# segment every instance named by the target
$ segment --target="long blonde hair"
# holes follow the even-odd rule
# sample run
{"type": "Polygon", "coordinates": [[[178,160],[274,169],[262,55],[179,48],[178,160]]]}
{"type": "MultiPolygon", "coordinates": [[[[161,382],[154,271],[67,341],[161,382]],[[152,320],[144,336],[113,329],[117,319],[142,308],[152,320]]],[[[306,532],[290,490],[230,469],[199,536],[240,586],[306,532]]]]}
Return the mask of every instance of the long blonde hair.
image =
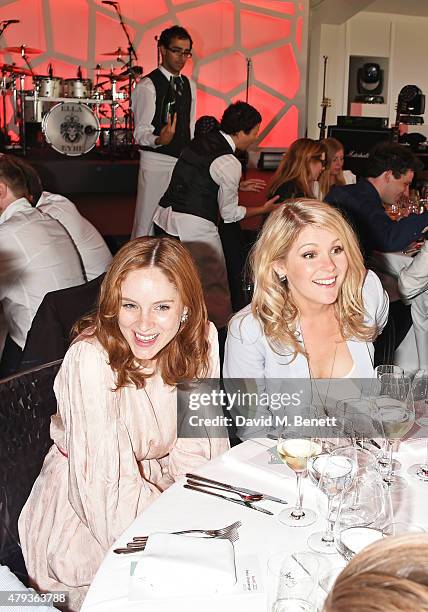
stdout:
{"type": "Polygon", "coordinates": [[[300,138],[293,142],[281,161],[273,177],[269,187],[269,197],[273,196],[278,188],[283,184],[287,182],[293,181],[301,192],[308,198],[314,198],[312,187],[313,182],[310,164],[311,160],[322,155],[325,151],[324,147],[320,142],[307,138],[300,138]]]}
{"type": "Polygon", "coordinates": [[[428,534],[409,534],[404,536],[388,537],[369,546],[354,557],[337,578],[324,604],[324,612],[358,612],[362,609],[366,612],[427,612],[428,606],[428,534]]]}
{"type": "Polygon", "coordinates": [[[287,283],[280,280],[274,269],[274,264],[285,261],[291,247],[302,230],[309,225],[332,231],[341,241],[348,260],[348,269],[335,305],[336,315],[342,336],[345,340],[351,338],[363,341],[370,341],[376,337],[377,329],[366,325],[364,321],[365,312],[362,296],[362,289],[366,272],[356,236],[339,211],[327,204],[313,199],[290,200],[290,201],[271,214],[264,225],[261,233],[250,255],[250,262],[254,284],[254,292],[251,307],[253,315],[258,319],[271,348],[277,353],[284,354],[284,348],[293,359],[300,353],[304,353],[301,343],[296,339],[296,326],[299,313],[287,283]]]}
{"type": "Polygon", "coordinates": [[[82,318],[75,326],[74,331],[76,335],[95,336],[107,352],[110,365],[117,377],[117,389],[130,383],[135,385],[139,388],[143,387],[147,375],[142,370],[141,365],[135,358],[128,343],[120,331],[118,317],[121,304],[121,286],[128,274],[135,270],[154,267],[159,269],[177,289],[183,304],[187,309],[188,316],[176,335],[156,356],[156,366],[166,384],[174,385],[181,380],[187,380],[206,375],[208,370],[207,313],[201,285],[195,264],[187,250],[176,239],[144,237],[132,240],[122,247],[115,256],[102,283],[98,305],[95,313],[82,318]]]}
{"type": "MultiPolygon", "coordinates": [[[[334,138],[325,138],[321,142],[325,148],[327,165],[324,171],[319,178],[320,193],[326,196],[333,184],[330,177],[330,168],[333,160],[337,153],[341,151],[344,152],[344,147],[341,142],[334,138]]],[[[342,170],[337,174],[334,184],[341,185],[345,185],[346,183],[342,170]]]]}

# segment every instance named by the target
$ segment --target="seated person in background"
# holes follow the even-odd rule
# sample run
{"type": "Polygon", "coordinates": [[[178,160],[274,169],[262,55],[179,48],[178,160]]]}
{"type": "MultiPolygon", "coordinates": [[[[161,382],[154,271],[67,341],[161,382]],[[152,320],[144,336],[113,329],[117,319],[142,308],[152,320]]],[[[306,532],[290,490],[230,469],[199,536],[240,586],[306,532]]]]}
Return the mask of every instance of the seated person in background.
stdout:
{"type": "Polygon", "coordinates": [[[86,218],[81,215],[76,207],[70,200],[63,196],[43,191],[41,180],[35,169],[27,162],[19,157],[15,159],[21,167],[25,175],[32,204],[37,208],[55,219],[64,226],[71,238],[81,258],[85,274],[85,280],[89,281],[94,279],[105,272],[112,259],[112,255],[100,233],[86,218]]]}
{"type": "Polygon", "coordinates": [[[25,177],[20,164],[11,156],[1,156],[0,161],[0,298],[8,331],[0,366],[0,377],[5,377],[13,373],[18,366],[29,328],[39,306],[45,294],[51,291],[80,284],[85,281],[79,255],[66,229],[54,219],[31,206],[25,177]]]}
{"type": "Polygon", "coordinates": [[[325,148],[327,163],[325,170],[321,174],[319,180],[319,196],[321,200],[327,194],[333,185],[339,185],[356,184],[356,176],[349,170],[343,170],[344,160],[344,148],[341,142],[334,138],[326,138],[321,141],[325,148]]]}
{"type": "Polygon", "coordinates": [[[28,333],[19,368],[22,371],[63,358],[70,344],[72,329],[78,319],[95,310],[104,273],[93,280],[81,285],[47,293],[38,309],[28,333]]]}
{"type": "Polygon", "coordinates": [[[224,328],[233,313],[224,253],[217,226],[219,217],[229,224],[247,217],[268,213],[275,208],[276,197],[259,206],[247,207],[240,205],[238,193],[242,168],[234,154],[236,149],[245,150],[256,141],[262,117],[255,108],[244,102],[239,101],[227,107],[222,117],[220,130],[214,129],[194,139],[183,150],[175,167],[167,190],[161,199],[154,215],[155,234],[165,233],[178,238],[189,250],[198,266],[209,316],[219,330],[224,328]]]}
{"type": "Polygon", "coordinates": [[[414,176],[414,172],[421,169],[421,163],[408,148],[402,145],[389,143],[380,143],[370,153],[367,163],[367,178],[361,178],[355,185],[333,186],[324,199],[341,210],[352,224],[360,240],[364,255],[367,259],[374,250],[386,252],[400,251],[417,238],[428,224],[428,212],[418,215],[412,214],[397,221],[391,220],[384,208],[383,204],[395,205],[402,195],[407,195],[414,176]]]}
{"type": "Polygon", "coordinates": [[[410,260],[410,264],[406,267],[402,268],[398,276],[398,288],[403,301],[411,306],[411,314],[414,327],[419,363],[419,368],[428,370],[428,242],[426,239],[420,251],[420,252],[410,260]]]}
{"type": "Polygon", "coordinates": [[[224,376],[230,378],[339,378],[350,376],[363,378],[373,376],[373,340],[385,325],[388,309],[388,299],[376,275],[365,269],[355,234],[340,213],[327,204],[311,200],[295,200],[269,215],[251,255],[251,266],[255,292],[251,304],[233,317],[229,326],[225,352],[224,376]]]}
{"type": "Polygon", "coordinates": [[[428,534],[408,534],[408,535],[388,537],[372,544],[356,555],[341,572],[337,578],[324,604],[323,612],[425,612],[428,608],[428,534]]]}
{"type": "Polygon", "coordinates": [[[70,590],[71,612],[78,610],[95,573],[111,545],[142,511],[176,480],[227,449],[228,439],[177,439],[177,381],[219,376],[219,365],[217,336],[214,326],[208,322],[200,281],[193,261],[184,247],[175,239],[146,237],[130,241],[116,255],[103,281],[96,313],[81,320],[77,327],[78,335],[66,355],[54,385],[59,410],[52,419],[51,434],[54,441],[19,519],[20,539],[29,576],[34,586],[41,590],[70,590]]]}
{"type": "Polygon", "coordinates": [[[323,144],[308,138],[300,138],[292,143],[290,147],[283,157],[274,175],[270,184],[268,193],[269,197],[279,196],[280,200],[295,198],[313,198],[317,197],[316,188],[315,184],[324,168],[326,163],[326,152],[323,144]]]}

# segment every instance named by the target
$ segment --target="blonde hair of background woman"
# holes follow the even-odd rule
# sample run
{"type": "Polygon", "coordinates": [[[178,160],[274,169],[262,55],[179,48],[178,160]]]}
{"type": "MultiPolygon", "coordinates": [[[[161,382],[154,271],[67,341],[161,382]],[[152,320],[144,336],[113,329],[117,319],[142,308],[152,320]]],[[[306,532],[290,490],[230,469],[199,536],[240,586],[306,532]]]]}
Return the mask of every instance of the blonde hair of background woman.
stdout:
{"type": "Polygon", "coordinates": [[[337,578],[324,604],[324,612],[404,612],[426,612],[428,608],[428,534],[409,534],[404,536],[388,537],[369,546],[353,558],[337,578]]]}
{"type": "Polygon", "coordinates": [[[301,192],[305,194],[305,197],[314,198],[313,187],[313,181],[310,163],[313,158],[321,156],[325,151],[324,146],[318,141],[307,138],[300,138],[293,142],[281,161],[275,173],[269,186],[269,197],[273,196],[278,188],[284,183],[289,181],[293,181],[301,192]]]}
{"type": "Polygon", "coordinates": [[[289,202],[270,214],[250,255],[250,263],[254,284],[254,292],[252,302],[252,313],[259,321],[271,348],[277,353],[284,354],[284,348],[288,349],[294,360],[298,353],[304,353],[302,345],[296,338],[296,327],[299,314],[286,281],[280,281],[274,269],[274,263],[285,261],[291,247],[302,230],[310,225],[330,231],[341,240],[348,262],[348,269],[335,306],[336,314],[342,336],[345,340],[352,338],[362,341],[371,341],[376,337],[377,329],[366,325],[364,321],[364,306],[362,296],[362,289],[366,272],[356,236],[351,228],[339,212],[328,204],[312,199],[289,200],[289,202]]]}
{"type": "Polygon", "coordinates": [[[327,138],[321,141],[321,142],[325,148],[327,164],[325,170],[320,174],[319,181],[320,193],[326,196],[333,184],[340,185],[345,185],[346,183],[342,170],[336,177],[335,183],[332,182],[330,176],[330,169],[333,158],[341,151],[344,153],[344,147],[341,142],[334,138],[327,138]]]}
{"type": "Polygon", "coordinates": [[[119,328],[118,317],[121,306],[121,286],[126,277],[131,271],[154,267],[159,269],[176,288],[187,311],[187,320],[182,323],[176,335],[156,356],[156,369],[166,384],[173,385],[182,380],[189,380],[206,375],[208,368],[207,313],[202,288],[196,267],[189,253],[177,240],[165,237],[161,238],[143,237],[132,240],[123,246],[114,257],[101,286],[99,301],[96,312],[81,319],[74,328],[74,333],[96,337],[107,352],[110,365],[117,375],[117,389],[127,384],[134,384],[139,388],[143,387],[148,374],[142,370],[142,363],[136,359],[119,328]]]}

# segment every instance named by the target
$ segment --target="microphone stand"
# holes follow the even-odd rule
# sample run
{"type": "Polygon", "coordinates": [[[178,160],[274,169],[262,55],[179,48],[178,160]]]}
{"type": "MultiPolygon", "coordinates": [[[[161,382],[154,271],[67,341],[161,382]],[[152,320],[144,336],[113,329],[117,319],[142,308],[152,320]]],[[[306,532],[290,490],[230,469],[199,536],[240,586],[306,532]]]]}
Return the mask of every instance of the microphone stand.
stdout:
{"type": "MultiPolygon", "coordinates": [[[[134,78],[133,66],[134,58],[137,63],[138,61],[138,57],[132,42],[126,25],[123,20],[123,16],[122,16],[119,3],[115,3],[113,6],[116,12],[119,19],[120,24],[125,34],[128,44],[128,61],[126,65],[128,66],[128,109],[129,125],[127,126],[130,134],[130,144],[132,144],[132,139],[133,127],[132,122],[131,103],[131,99],[132,85],[134,78]]],[[[128,135],[127,140],[128,142],[128,135]]]]}
{"type": "MultiPolygon", "coordinates": [[[[5,72],[2,72],[2,76],[1,79],[2,83],[1,87],[2,103],[2,131],[4,136],[5,144],[9,144],[10,142],[7,126],[6,96],[6,77],[5,72]]],[[[0,24],[0,39],[6,28],[13,24],[7,21],[0,24]]],[[[14,115],[16,115],[16,109],[13,107],[14,115]]]]}
{"type": "MultiPolygon", "coordinates": [[[[246,57],[246,89],[245,100],[248,104],[249,94],[250,74],[252,61],[250,57],[246,57]]],[[[248,151],[244,151],[241,158],[242,170],[242,175],[244,180],[246,180],[247,173],[248,157],[248,151]]]]}

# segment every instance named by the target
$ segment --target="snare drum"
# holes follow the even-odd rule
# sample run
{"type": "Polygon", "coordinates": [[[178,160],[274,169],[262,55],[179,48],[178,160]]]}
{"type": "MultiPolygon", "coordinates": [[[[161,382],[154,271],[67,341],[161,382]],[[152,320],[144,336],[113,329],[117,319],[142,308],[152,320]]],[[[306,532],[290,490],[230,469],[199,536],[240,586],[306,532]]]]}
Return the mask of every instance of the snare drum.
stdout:
{"type": "Polygon", "coordinates": [[[54,98],[63,96],[63,79],[58,77],[40,76],[35,76],[33,79],[35,90],[37,91],[37,95],[41,97],[47,97],[54,98]]]}
{"type": "Polygon", "coordinates": [[[64,97],[75,98],[90,98],[92,90],[92,81],[89,79],[74,79],[70,78],[64,80],[64,97]]]}
{"type": "Polygon", "coordinates": [[[72,156],[77,156],[86,154],[95,146],[100,132],[100,125],[98,119],[88,106],[79,102],[75,103],[62,102],[53,107],[45,116],[42,123],[42,130],[46,140],[55,150],[65,155],[72,156]]]}

